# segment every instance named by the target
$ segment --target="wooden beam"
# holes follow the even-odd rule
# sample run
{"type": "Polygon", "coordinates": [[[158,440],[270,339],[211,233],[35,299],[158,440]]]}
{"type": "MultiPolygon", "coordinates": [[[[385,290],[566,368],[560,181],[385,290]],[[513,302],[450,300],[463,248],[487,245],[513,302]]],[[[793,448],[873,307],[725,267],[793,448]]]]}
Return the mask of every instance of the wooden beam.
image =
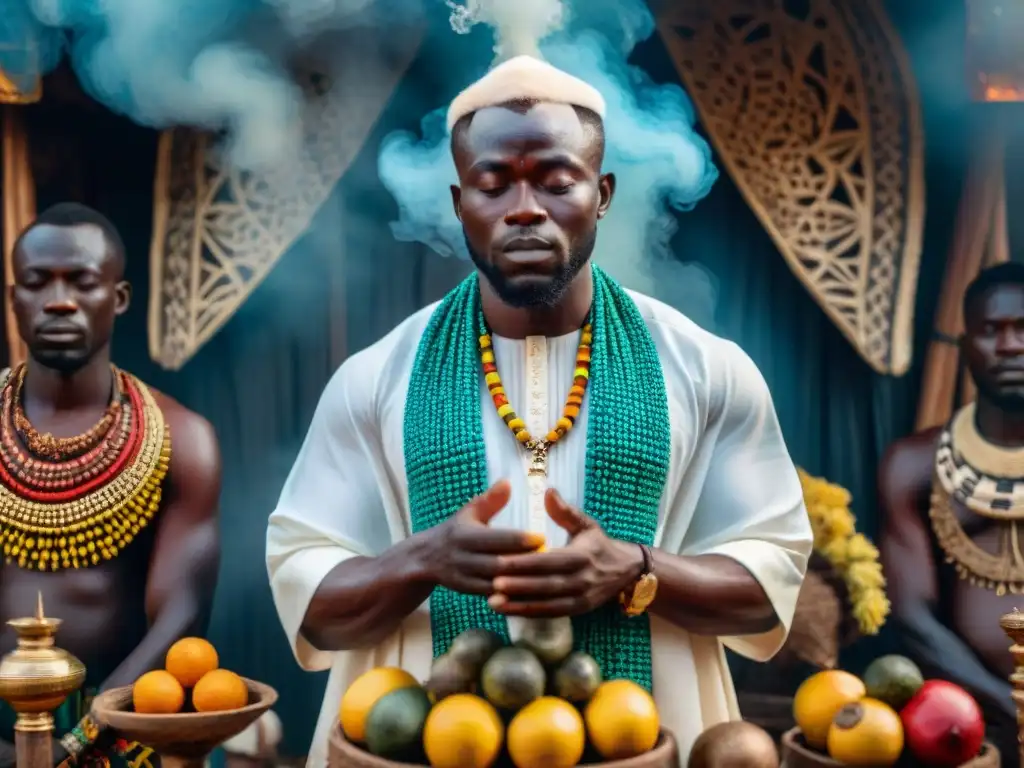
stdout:
{"type": "Polygon", "coordinates": [[[26,360],[27,350],[19,335],[13,312],[10,293],[13,282],[13,248],[18,236],[36,217],[36,194],[29,153],[29,142],[23,113],[17,105],[3,105],[0,120],[2,128],[2,153],[3,175],[2,183],[3,223],[4,302],[8,355],[8,364],[13,367],[26,360]]]}
{"type": "MultiPolygon", "coordinates": [[[[925,361],[916,425],[918,431],[945,424],[953,414],[961,355],[956,341],[963,333],[962,299],[965,289],[992,256],[1004,250],[1007,241],[1005,211],[1005,135],[1001,121],[990,115],[987,120],[979,122],[958,211],[953,241],[949,255],[935,321],[935,337],[929,345],[925,361]],[[997,232],[997,226],[1002,227],[1003,233],[997,232]]],[[[965,383],[960,397],[974,398],[973,382],[965,383]]]]}

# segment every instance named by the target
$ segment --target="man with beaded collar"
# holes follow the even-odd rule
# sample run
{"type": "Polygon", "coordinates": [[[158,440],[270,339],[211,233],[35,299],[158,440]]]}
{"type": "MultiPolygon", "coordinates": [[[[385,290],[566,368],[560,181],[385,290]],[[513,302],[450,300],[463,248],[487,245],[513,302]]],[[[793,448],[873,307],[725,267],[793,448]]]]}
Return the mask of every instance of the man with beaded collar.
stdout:
{"type": "Polygon", "coordinates": [[[963,301],[964,333],[958,345],[977,388],[976,401],[960,409],[947,425],[917,433],[894,443],[881,462],[879,482],[884,519],[881,551],[889,583],[888,591],[908,654],[930,675],[952,680],[969,690],[984,707],[990,737],[1000,749],[1005,766],[1018,765],[1016,712],[1008,679],[1014,664],[998,619],[1019,606],[1024,585],[1024,557],[1021,553],[1020,527],[1024,519],[1024,264],[1009,262],[984,270],[966,290],[963,301]]]}
{"type": "MultiPolygon", "coordinates": [[[[0,613],[4,618],[32,615],[41,592],[47,612],[64,620],[59,643],[87,665],[86,687],[58,712],[59,743],[54,743],[55,760],[82,763],[105,760],[134,748],[131,758],[146,758],[139,747],[118,742],[88,715],[88,696],[101,689],[132,684],[143,672],[163,666],[166,650],[180,637],[204,633],[209,614],[219,558],[217,507],[220,488],[220,459],[217,441],[209,422],[111,364],[110,344],[115,318],[127,309],[131,290],[124,278],[125,252],[119,234],[103,215],[78,204],[59,204],[42,213],[18,239],[13,254],[14,280],[11,297],[20,335],[28,347],[28,363],[0,374],[0,541],[6,561],[0,583],[0,613]]],[[[0,653],[14,648],[15,634],[6,626],[0,636],[0,653]]],[[[14,766],[14,746],[0,742],[1,765],[14,766]]],[[[4,739],[12,739],[13,713],[3,705],[4,739]]]]}
{"type": "Polygon", "coordinates": [[[682,763],[702,729],[739,715],[720,641],[748,657],[767,660],[784,642],[812,543],[798,478],[785,446],[765,381],[738,346],[705,332],[670,307],[622,288],[590,262],[598,222],[610,205],[616,180],[602,171],[605,102],[593,87],[535,58],[517,57],[502,63],[451,103],[448,120],[459,183],[451,192],[477,271],[439,303],[414,314],[380,342],[348,359],[328,385],[268,527],[267,564],[279,614],[302,667],[332,670],[308,764],[326,764],[326,741],[342,694],[354,677],[376,664],[398,665],[425,680],[433,658],[467,627],[484,627],[515,638],[527,618],[572,621],[575,641],[598,660],[607,678],[627,677],[653,690],[664,723],[679,739],[682,763]]]}

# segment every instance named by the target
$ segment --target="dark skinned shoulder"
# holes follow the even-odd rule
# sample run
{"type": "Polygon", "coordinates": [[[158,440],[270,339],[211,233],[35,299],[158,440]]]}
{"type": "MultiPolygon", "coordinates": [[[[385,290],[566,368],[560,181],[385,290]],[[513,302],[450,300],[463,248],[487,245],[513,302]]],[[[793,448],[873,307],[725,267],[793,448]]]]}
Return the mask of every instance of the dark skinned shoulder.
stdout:
{"type": "Polygon", "coordinates": [[[165,480],[157,535],[147,583],[147,613],[151,622],[168,609],[181,612],[188,634],[203,633],[207,624],[220,561],[220,549],[218,512],[221,488],[222,462],[217,438],[212,425],[203,417],[189,410],[168,396],[150,389],[163,414],[171,434],[171,455],[169,471],[165,480]]]}
{"type": "Polygon", "coordinates": [[[878,481],[882,529],[879,545],[882,563],[888,578],[890,598],[895,615],[904,617],[917,611],[919,606],[933,604],[939,597],[939,585],[929,532],[928,512],[936,446],[940,428],[932,428],[898,440],[889,447],[880,464],[878,481]]]}
{"type": "Polygon", "coordinates": [[[907,515],[920,518],[924,511],[918,504],[922,495],[930,492],[934,470],[935,454],[942,427],[933,427],[900,439],[890,445],[880,463],[878,481],[885,523],[897,523],[907,515]]]}
{"type": "Polygon", "coordinates": [[[186,408],[171,397],[150,387],[150,391],[163,414],[170,431],[172,456],[166,484],[168,490],[174,492],[181,490],[181,486],[186,480],[190,486],[196,484],[219,496],[222,468],[222,463],[218,441],[213,426],[202,416],[186,408]]]}

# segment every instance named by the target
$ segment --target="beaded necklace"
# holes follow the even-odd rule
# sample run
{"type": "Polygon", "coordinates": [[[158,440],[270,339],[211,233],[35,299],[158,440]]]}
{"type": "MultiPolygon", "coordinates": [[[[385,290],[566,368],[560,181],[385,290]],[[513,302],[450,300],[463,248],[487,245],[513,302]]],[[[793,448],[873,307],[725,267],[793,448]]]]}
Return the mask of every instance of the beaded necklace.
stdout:
{"type": "Polygon", "coordinates": [[[170,457],[170,434],[162,413],[148,388],[134,377],[113,367],[114,391],[111,404],[97,425],[84,434],[66,439],[38,433],[26,419],[20,401],[26,366],[21,366],[7,376],[0,394],[0,541],[6,561],[31,570],[54,570],[92,566],[116,556],[152,519],[158,509],[170,457]]]}
{"type": "MultiPolygon", "coordinates": [[[[588,370],[589,420],[587,434],[583,509],[614,539],[653,545],[661,499],[668,472],[671,442],[666,388],[658,354],[643,318],[626,291],[594,265],[594,299],[591,314],[591,358],[588,370]]],[[[412,532],[419,532],[442,523],[488,486],[487,459],[482,430],[480,335],[485,327],[479,297],[478,277],[472,274],[439,303],[423,332],[412,369],[404,412],[403,442],[412,532]]],[[[607,679],[626,678],[651,690],[650,624],[647,615],[627,618],[616,604],[573,619],[575,646],[595,657],[607,679]]],[[[489,608],[485,598],[436,587],[429,599],[435,657],[445,653],[456,636],[468,628],[490,629],[508,640],[507,620],[489,608]]]]}
{"type": "Polygon", "coordinates": [[[121,411],[121,394],[118,377],[115,372],[113,378],[115,391],[111,401],[99,422],[82,435],[65,438],[57,438],[48,433],[40,434],[32,426],[23,411],[21,394],[27,367],[23,365],[14,373],[13,414],[14,425],[20,438],[30,451],[38,456],[58,461],[65,459],[74,458],[95,448],[98,444],[120,419],[121,411]]]}
{"type": "Polygon", "coordinates": [[[935,459],[931,501],[929,515],[937,542],[961,579],[996,592],[998,596],[1024,593],[1024,555],[1020,527],[1024,520],[1024,450],[993,445],[978,432],[975,420],[975,404],[971,403],[956,413],[940,433],[935,459]],[[959,504],[971,512],[989,519],[1001,534],[998,551],[992,552],[976,544],[964,530],[953,504],[959,504]]]}
{"type": "Polygon", "coordinates": [[[563,408],[563,414],[544,439],[535,439],[509,403],[497,369],[490,332],[484,326],[478,340],[483,373],[490,395],[499,415],[521,445],[531,452],[532,460],[529,472],[530,476],[547,476],[547,451],[573,427],[580,411],[588,382],[591,357],[592,327],[588,321],[582,328],[576,359],[573,382],[563,408]]]}

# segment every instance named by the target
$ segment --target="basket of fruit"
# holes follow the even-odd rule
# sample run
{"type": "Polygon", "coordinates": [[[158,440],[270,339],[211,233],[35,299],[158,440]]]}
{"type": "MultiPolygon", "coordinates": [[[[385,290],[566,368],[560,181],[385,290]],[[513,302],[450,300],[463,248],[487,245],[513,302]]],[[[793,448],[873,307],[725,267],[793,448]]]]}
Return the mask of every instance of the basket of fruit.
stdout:
{"type": "Polygon", "coordinates": [[[787,768],[856,765],[944,768],[999,768],[1000,756],[997,748],[984,742],[985,723],[978,703],[960,687],[942,680],[924,681],[920,671],[908,658],[893,655],[881,657],[869,665],[862,679],[841,670],[822,671],[810,677],[800,686],[794,700],[793,713],[797,726],[783,736],[783,756],[787,768]]]}
{"type": "Polygon", "coordinates": [[[144,673],[133,685],[104,691],[93,700],[92,710],[97,719],[111,727],[121,739],[146,745],[159,754],[164,766],[203,766],[207,757],[217,746],[243,731],[272,706],[277,699],[277,693],[267,685],[241,677],[219,666],[218,654],[209,642],[201,638],[184,638],[173,644],[166,655],[165,668],[144,673]]]}
{"type": "Polygon", "coordinates": [[[340,725],[330,739],[328,763],[331,768],[389,768],[430,765],[434,768],[488,768],[502,764],[516,768],[569,768],[582,764],[600,764],[609,768],[677,768],[677,746],[671,734],[661,729],[654,699],[645,689],[627,680],[604,681],[598,663],[587,654],[572,651],[572,637],[567,625],[532,620],[516,644],[507,647],[497,635],[483,630],[470,630],[456,637],[447,653],[435,659],[429,678],[423,685],[405,670],[389,667],[372,669],[353,681],[343,696],[339,712],[340,725]]]}

